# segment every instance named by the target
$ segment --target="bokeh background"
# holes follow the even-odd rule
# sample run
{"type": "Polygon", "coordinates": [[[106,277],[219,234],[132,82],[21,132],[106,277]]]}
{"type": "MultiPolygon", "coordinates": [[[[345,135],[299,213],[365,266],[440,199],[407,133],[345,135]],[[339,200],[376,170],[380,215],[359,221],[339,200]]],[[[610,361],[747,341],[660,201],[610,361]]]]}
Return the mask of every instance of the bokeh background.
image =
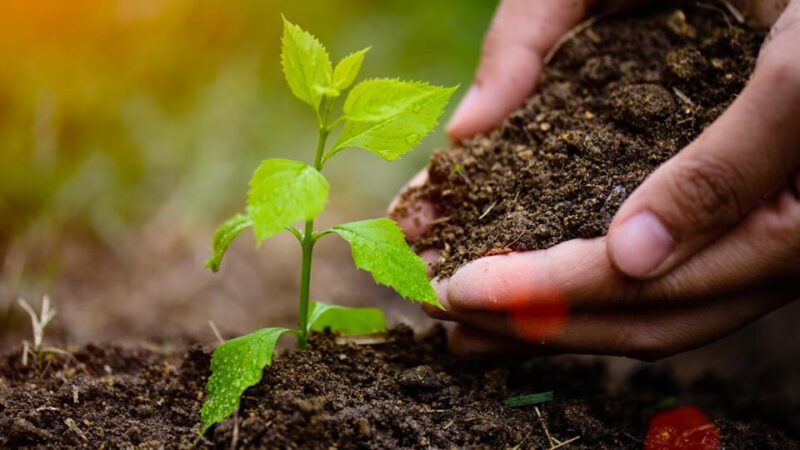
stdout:
{"type": "MultiPolygon", "coordinates": [[[[0,32],[0,331],[6,342],[27,330],[27,318],[15,304],[19,295],[36,305],[47,292],[60,312],[50,332],[70,341],[200,338],[209,334],[207,320],[214,320],[226,334],[294,320],[299,253],[291,239],[280,238],[256,252],[250,235],[238,241],[220,275],[202,270],[214,228],[225,217],[243,208],[248,179],[260,160],[271,156],[311,160],[316,137],[311,113],[287,90],[279,64],[281,14],[321,38],[336,61],[350,52],[371,45],[361,77],[388,76],[424,80],[440,85],[469,84],[484,30],[495,6],[493,1],[464,2],[455,0],[424,2],[355,0],[319,1],[234,0],[218,1],[176,0],[44,0],[33,2],[0,0],[0,32]]],[[[390,164],[362,150],[345,151],[325,168],[334,190],[322,225],[383,215],[388,201],[410,176],[422,167],[433,149],[447,143],[439,130],[403,160],[390,164]]],[[[387,296],[351,267],[346,247],[325,241],[315,262],[315,294],[320,300],[370,304],[372,296],[387,296]]]]}

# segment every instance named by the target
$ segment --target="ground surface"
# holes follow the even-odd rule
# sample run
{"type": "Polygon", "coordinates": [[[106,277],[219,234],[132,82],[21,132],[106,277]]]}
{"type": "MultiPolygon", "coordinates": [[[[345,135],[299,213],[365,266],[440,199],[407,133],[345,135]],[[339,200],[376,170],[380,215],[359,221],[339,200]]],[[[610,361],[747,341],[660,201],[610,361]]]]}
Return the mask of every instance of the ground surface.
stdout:
{"type": "Polygon", "coordinates": [[[429,232],[415,243],[418,248],[434,247],[442,251],[442,259],[433,267],[436,274],[449,276],[460,266],[483,255],[546,248],[570,239],[596,237],[605,234],[612,217],[624,200],[652,171],[699,135],[701,131],[718,117],[743,88],[753,68],[764,33],[738,23],[724,12],[704,5],[632,18],[601,18],[587,30],[564,44],[546,69],[536,93],[491,134],[473,139],[460,146],[436,152],[430,164],[428,183],[407,196],[412,205],[421,196],[436,205],[438,218],[429,232]]]}
{"type": "MultiPolygon", "coordinates": [[[[416,341],[408,328],[394,330],[383,343],[368,345],[337,343],[333,336],[315,336],[308,350],[288,353],[265,371],[263,382],[245,393],[241,413],[210,432],[200,447],[237,448],[426,448],[548,448],[557,441],[548,441],[545,430],[562,442],[579,436],[568,448],[641,449],[647,439],[684,432],[733,448],[796,448],[800,435],[791,431],[790,420],[798,421],[797,411],[766,384],[755,391],[741,389],[711,376],[702,377],[687,387],[679,386],[669,371],[651,368],[636,369],[621,386],[612,387],[604,364],[572,358],[473,362],[454,359],[447,352],[442,329],[416,341]],[[554,390],[555,400],[540,404],[541,420],[533,406],[510,408],[503,404],[508,397],[554,390]],[[699,408],[707,418],[666,420],[671,428],[652,429],[651,421],[662,411],[685,411],[699,408]]],[[[74,359],[59,357],[38,369],[20,367],[19,353],[7,354],[0,362],[0,447],[114,447],[175,448],[191,444],[199,428],[198,415],[210,354],[199,348],[171,356],[149,350],[127,350],[111,346],[89,346],[74,351],[74,359]]]]}

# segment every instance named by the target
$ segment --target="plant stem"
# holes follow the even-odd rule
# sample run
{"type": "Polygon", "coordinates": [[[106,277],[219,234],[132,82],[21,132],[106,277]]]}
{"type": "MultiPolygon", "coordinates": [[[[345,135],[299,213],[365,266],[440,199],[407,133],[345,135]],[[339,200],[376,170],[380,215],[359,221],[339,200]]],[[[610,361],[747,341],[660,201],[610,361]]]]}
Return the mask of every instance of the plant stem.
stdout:
{"type": "Polygon", "coordinates": [[[299,341],[299,348],[305,348],[308,337],[308,323],[309,299],[311,272],[311,266],[314,243],[312,236],[314,227],[313,220],[306,222],[302,245],[302,270],[301,275],[300,298],[298,328],[300,332],[299,341]]]}
{"type": "MultiPolygon", "coordinates": [[[[307,343],[309,331],[308,328],[308,320],[310,293],[311,267],[314,246],[315,242],[314,235],[314,220],[305,221],[305,227],[301,242],[302,250],[302,263],[298,328],[300,332],[298,343],[300,348],[305,348],[307,343]]],[[[322,167],[322,158],[324,151],[326,142],[329,132],[325,124],[327,117],[323,117],[323,121],[319,130],[319,135],[315,157],[314,166],[317,170],[321,171],[322,167]]]]}

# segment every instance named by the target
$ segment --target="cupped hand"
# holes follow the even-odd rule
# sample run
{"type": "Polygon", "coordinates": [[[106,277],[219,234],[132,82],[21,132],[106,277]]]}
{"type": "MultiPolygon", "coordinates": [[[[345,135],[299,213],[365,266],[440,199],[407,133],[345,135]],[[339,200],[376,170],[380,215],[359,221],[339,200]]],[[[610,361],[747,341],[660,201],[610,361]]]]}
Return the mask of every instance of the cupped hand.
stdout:
{"type": "MultiPolygon", "coordinates": [[[[471,353],[509,352],[544,353],[566,352],[623,355],[652,360],[709,343],[800,297],[800,0],[755,3],[749,13],[767,21],[781,14],[761,52],[753,76],[741,95],[701,136],[658,169],[628,198],[616,215],[606,237],[568,241],[549,249],[481,258],[461,268],[448,280],[433,280],[446,312],[429,311],[433,316],[460,322],[450,343],[456,351],[471,353]]],[[[455,141],[494,126],[532,91],[544,56],[563,34],[585,16],[587,1],[502,1],[485,42],[483,58],[475,81],[447,128],[455,141]]],[[[421,205],[413,216],[397,218],[411,238],[422,233],[436,214],[432,205],[421,205]]],[[[412,183],[425,181],[423,172],[412,183]]]]}

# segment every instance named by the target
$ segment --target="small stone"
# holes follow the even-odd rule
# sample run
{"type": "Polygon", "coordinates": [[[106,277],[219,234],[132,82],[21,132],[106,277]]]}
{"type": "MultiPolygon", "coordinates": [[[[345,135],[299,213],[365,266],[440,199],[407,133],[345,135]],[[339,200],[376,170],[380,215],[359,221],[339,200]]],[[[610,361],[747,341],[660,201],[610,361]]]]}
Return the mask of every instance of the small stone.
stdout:
{"type": "Polygon", "coordinates": [[[675,10],[666,21],[666,26],[671,32],[680,37],[692,38],[696,37],[696,29],[686,21],[685,13],[681,10],[675,10]]]}
{"type": "Polygon", "coordinates": [[[517,152],[517,156],[521,159],[527,161],[531,160],[533,157],[533,150],[529,149],[528,149],[517,152]]]}
{"type": "Polygon", "coordinates": [[[358,418],[358,425],[359,433],[363,436],[369,438],[372,436],[372,430],[369,421],[364,417],[358,418]]]}
{"type": "Polygon", "coordinates": [[[551,125],[549,123],[545,122],[542,122],[539,127],[541,131],[547,132],[548,131],[551,129],[551,125]]]}
{"type": "Polygon", "coordinates": [[[400,385],[406,388],[427,389],[433,389],[441,387],[441,383],[432,368],[426,365],[421,365],[405,371],[400,375],[399,382],[400,385]]]}

